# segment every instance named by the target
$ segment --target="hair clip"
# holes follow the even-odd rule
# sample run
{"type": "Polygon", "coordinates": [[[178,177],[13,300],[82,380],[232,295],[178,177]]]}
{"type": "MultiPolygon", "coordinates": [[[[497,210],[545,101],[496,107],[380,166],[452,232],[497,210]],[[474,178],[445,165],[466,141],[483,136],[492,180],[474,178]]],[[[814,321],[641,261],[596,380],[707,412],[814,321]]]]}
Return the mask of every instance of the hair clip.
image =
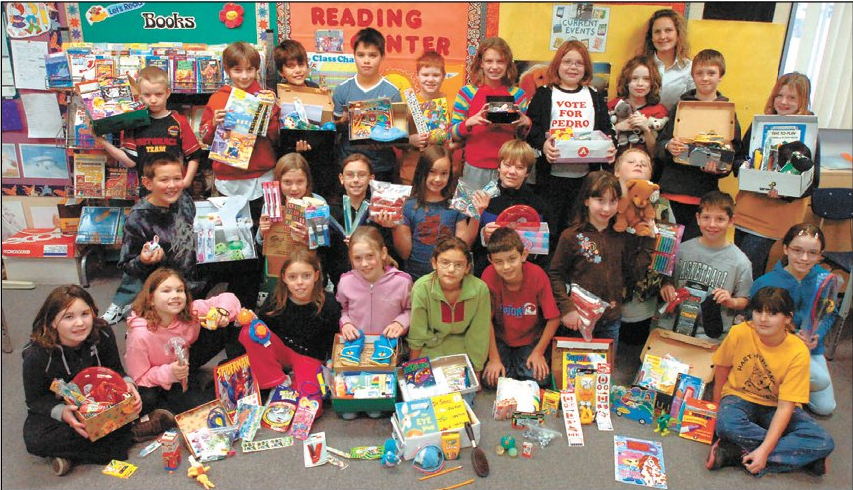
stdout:
{"type": "Polygon", "coordinates": [[[819,238],[818,230],[813,233],[808,232],[807,229],[809,228],[803,228],[798,232],[797,236],[812,236],[815,238],[819,238]]]}

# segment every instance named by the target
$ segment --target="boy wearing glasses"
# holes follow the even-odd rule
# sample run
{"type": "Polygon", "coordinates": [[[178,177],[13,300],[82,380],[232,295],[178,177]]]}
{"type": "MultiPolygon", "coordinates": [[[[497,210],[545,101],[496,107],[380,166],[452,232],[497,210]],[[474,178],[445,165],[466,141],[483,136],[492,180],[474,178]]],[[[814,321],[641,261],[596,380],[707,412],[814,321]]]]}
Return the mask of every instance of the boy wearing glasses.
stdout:
{"type": "Polygon", "coordinates": [[[544,386],[549,373],[550,354],[549,350],[550,342],[560,323],[560,312],[555,301],[548,276],[542,268],[526,261],[528,254],[520,237],[516,231],[507,227],[500,227],[493,233],[487,247],[490,264],[481,277],[490,290],[492,305],[492,329],[489,346],[489,358],[483,373],[483,382],[489,386],[495,387],[500,376],[521,380],[533,380],[544,386]]]}
{"type": "MultiPolygon", "coordinates": [[[[734,202],[731,196],[719,191],[711,191],[701,196],[696,217],[701,235],[682,243],[677,252],[675,269],[672,280],[665,281],[661,289],[661,296],[667,303],[677,299],[676,288],[686,288],[693,295],[701,299],[701,323],[695,332],[697,337],[721,340],[730,329],[737,312],[746,308],[753,281],[751,263],[744,253],[726,238],[728,231],[733,225],[734,202]]],[[[658,326],[668,328],[663,318],[658,326]]]]}

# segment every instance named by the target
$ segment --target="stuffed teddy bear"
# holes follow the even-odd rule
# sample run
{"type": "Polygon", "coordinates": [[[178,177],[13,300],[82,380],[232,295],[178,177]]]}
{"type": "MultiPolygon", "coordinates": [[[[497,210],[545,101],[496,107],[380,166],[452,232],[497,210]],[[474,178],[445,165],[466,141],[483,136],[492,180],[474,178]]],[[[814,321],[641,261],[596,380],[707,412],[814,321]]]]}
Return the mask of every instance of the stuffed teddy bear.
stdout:
{"type": "MultiPolygon", "coordinates": [[[[617,123],[619,123],[631,117],[635,111],[631,104],[624,99],[620,99],[611,113],[611,121],[615,127],[617,123]]],[[[617,147],[621,147],[630,144],[644,144],[644,139],[640,130],[636,128],[630,131],[617,131],[617,147]]]]}
{"type": "Polygon", "coordinates": [[[655,214],[653,202],[659,196],[659,186],[650,181],[638,179],[633,179],[627,182],[627,194],[621,198],[618,204],[616,221],[613,227],[614,231],[621,232],[626,230],[639,236],[647,236],[656,234],[654,223],[655,214]]]}

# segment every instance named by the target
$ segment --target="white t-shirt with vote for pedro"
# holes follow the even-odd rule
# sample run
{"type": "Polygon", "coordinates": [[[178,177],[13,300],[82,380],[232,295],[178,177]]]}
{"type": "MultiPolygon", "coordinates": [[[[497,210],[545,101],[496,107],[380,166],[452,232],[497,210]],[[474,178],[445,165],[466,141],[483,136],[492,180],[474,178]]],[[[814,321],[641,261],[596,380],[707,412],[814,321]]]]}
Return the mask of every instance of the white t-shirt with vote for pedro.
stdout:
{"type": "MultiPolygon", "coordinates": [[[[566,90],[554,85],[552,89],[551,124],[550,130],[572,128],[574,134],[592,132],[595,120],[595,114],[591,92],[587,86],[581,86],[575,90],[566,90]]],[[[585,176],[589,171],[589,165],[584,163],[558,163],[552,165],[551,176],[570,178],[577,178],[585,176]]]]}

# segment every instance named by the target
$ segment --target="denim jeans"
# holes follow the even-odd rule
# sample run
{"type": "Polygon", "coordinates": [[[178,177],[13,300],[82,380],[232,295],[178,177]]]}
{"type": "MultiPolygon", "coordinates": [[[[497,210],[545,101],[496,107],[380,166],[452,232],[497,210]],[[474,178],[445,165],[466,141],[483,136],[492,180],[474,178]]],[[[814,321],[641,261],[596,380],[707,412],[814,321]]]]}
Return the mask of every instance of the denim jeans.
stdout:
{"type": "Polygon", "coordinates": [[[822,353],[815,355],[811,355],[810,368],[810,399],[808,408],[818,415],[830,415],[836,407],[836,404],[831,377],[826,363],[826,359],[822,353]]]}
{"type": "Polygon", "coordinates": [[[129,276],[128,274],[123,274],[122,279],[113,297],[112,303],[120,307],[123,307],[132,303],[137,295],[142,289],[143,281],[136,277],[129,276]]]}
{"type": "MultiPolygon", "coordinates": [[[[621,324],[621,319],[616,319],[608,322],[600,320],[595,326],[593,330],[593,338],[600,339],[598,338],[613,339],[614,357],[618,346],[618,342],[621,324]]],[[[577,338],[583,337],[580,330],[574,330],[568,329],[561,324],[556,335],[577,338]]]]}
{"type": "Polygon", "coordinates": [[[473,166],[466,162],[463,167],[463,172],[462,179],[472,188],[477,190],[483,189],[489,182],[498,178],[498,173],[497,169],[486,169],[473,166]]]}
{"type": "MultiPolygon", "coordinates": [[[[550,384],[550,378],[546,377],[541,381],[535,379],[533,370],[527,367],[527,360],[537,344],[533,343],[517,347],[508,346],[500,339],[496,337],[496,343],[502,364],[504,365],[506,372],[506,377],[518,380],[532,380],[543,386],[550,384]]],[[[545,360],[550,364],[550,354],[546,351],[545,356],[545,360]]]]}
{"type": "Polygon", "coordinates": [[[768,260],[770,252],[776,240],[765,238],[736,228],[734,236],[736,246],[750,259],[752,266],[752,277],[755,279],[765,274],[768,260]]]}
{"type": "MultiPolygon", "coordinates": [[[[768,457],[766,467],[754,476],[761,476],[768,471],[775,473],[793,471],[821,458],[828,456],[834,449],[834,442],[831,436],[808,415],[801,408],[797,407],[776,446],[768,457]]],[[[759,447],[764,440],[777,407],[760,405],[749,402],[735,395],[728,395],[722,399],[718,411],[715,431],[718,437],[734,443],[747,453],[759,447]]]]}

